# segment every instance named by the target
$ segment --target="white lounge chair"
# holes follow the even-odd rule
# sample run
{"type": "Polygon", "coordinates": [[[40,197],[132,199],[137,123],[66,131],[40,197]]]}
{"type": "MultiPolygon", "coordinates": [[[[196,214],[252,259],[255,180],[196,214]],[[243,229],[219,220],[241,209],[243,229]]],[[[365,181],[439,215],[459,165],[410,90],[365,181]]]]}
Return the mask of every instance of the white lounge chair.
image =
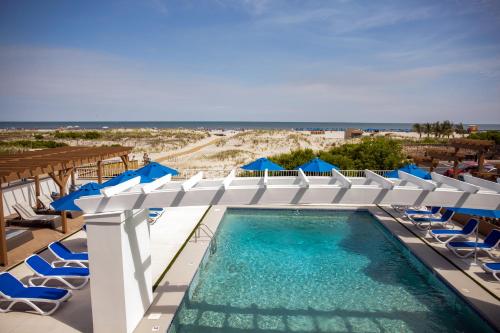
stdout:
{"type": "Polygon", "coordinates": [[[0,313],[10,312],[15,304],[20,303],[28,305],[40,315],[49,315],[55,312],[63,301],[67,301],[72,295],[71,291],[65,289],[48,287],[27,287],[11,274],[7,272],[0,273],[0,304],[8,302],[9,304],[6,308],[0,307],[0,313]],[[37,303],[45,304],[49,304],[53,306],[50,310],[46,311],[42,310],[37,303]]]}
{"type": "Polygon", "coordinates": [[[434,223],[440,224],[446,227],[451,220],[454,214],[454,212],[450,210],[446,210],[440,217],[433,216],[425,217],[410,215],[408,217],[411,222],[418,228],[422,230],[429,230],[431,227],[433,222],[434,223]],[[424,225],[428,223],[428,227],[424,225]]]}
{"type": "Polygon", "coordinates": [[[36,214],[32,207],[24,203],[18,203],[11,206],[17,213],[21,219],[21,223],[28,222],[45,222],[49,224],[53,227],[56,227],[56,224],[61,221],[61,215],[48,215],[36,214]]]}
{"type": "Polygon", "coordinates": [[[485,271],[493,274],[494,277],[499,281],[500,281],[500,262],[495,262],[493,263],[484,263],[482,266],[485,271]]]}
{"type": "Polygon", "coordinates": [[[491,258],[495,259],[499,258],[492,253],[497,247],[500,243],[500,230],[494,229],[487,235],[483,242],[466,241],[462,241],[450,242],[445,245],[456,255],[461,258],[465,258],[471,255],[476,251],[483,251],[487,253],[491,258]],[[465,253],[461,253],[458,251],[465,251],[465,253]]]}
{"type": "Polygon", "coordinates": [[[89,279],[89,269],[81,267],[55,267],[48,263],[41,257],[35,254],[25,259],[25,264],[34,272],[34,276],[29,279],[29,284],[32,286],[43,286],[50,281],[57,281],[62,283],[72,289],[80,289],[88,283],[89,279]],[[70,280],[78,280],[82,282],[78,284],[71,283],[70,280]],[[41,280],[40,285],[34,282],[38,281],[41,280]]]}
{"type": "Polygon", "coordinates": [[[479,222],[475,219],[470,219],[464,227],[460,230],[451,230],[445,229],[431,230],[429,234],[439,242],[445,244],[449,242],[458,237],[462,238],[466,238],[472,235],[476,232],[479,222]]]}
{"type": "Polygon", "coordinates": [[[37,197],[38,202],[41,204],[43,209],[49,211],[49,210],[53,210],[51,206],[51,204],[53,201],[51,197],[47,195],[43,194],[41,194],[41,195],[37,197]]]}

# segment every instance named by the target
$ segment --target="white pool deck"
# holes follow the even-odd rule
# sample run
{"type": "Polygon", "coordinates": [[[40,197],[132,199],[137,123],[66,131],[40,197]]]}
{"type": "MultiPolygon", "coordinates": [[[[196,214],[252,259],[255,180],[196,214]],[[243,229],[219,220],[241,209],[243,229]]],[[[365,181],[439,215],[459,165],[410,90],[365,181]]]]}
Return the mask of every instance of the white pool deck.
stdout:
{"type": "MultiPolygon", "coordinates": [[[[92,332],[92,316],[89,284],[82,289],[73,291],[73,297],[65,303],[51,316],[41,316],[34,314],[22,312],[11,312],[0,315],[0,333],[14,333],[51,332],[55,333],[78,332],[92,332]]],[[[194,207],[168,208],[151,227],[151,253],[153,282],[158,279],[175,256],[206,211],[209,206],[198,206],[194,207]]],[[[86,235],[85,231],[79,231],[63,241],[73,251],[86,251],[86,235]]],[[[27,284],[27,279],[32,273],[26,265],[22,264],[9,271],[27,284]]],[[[51,261],[55,259],[50,252],[46,250],[39,254],[51,261]]]]}
{"type": "MultiPolygon", "coordinates": [[[[225,206],[214,206],[207,212],[208,206],[193,207],[168,208],[155,224],[151,225],[151,250],[153,283],[160,280],[153,295],[154,299],[151,307],[137,327],[136,332],[165,332],[192,279],[209,244],[209,237],[202,237],[196,241],[185,242],[206,211],[203,223],[215,230],[224,214],[225,206]],[[168,272],[162,276],[168,266],[168,272]]],[[[367,207],[390,231],[410,248],[414,254],[434,269],[437,274],[454,286],[457,292],[463,295],[492,321],[500,327],[500,282],[495,282],[492,277],[484,273],[480,267],[471,265],[471,260],[457,258],[441,245],[424,238],[425,234],[421,232],[390,208],[384,207],[397,221],[376,206],[367,207]]],[[[92,332],[92,318],[89,285],[81,290],[74,291],[73,297],[51,316],[42,316],[21,312],[12,312],[0,315],[0,333],[19,332],[92,332]]],[[[84,251],[86,247],[86,234],[81,230],[63,241],[71,250],[84,251]]],[[[21,264],[10,271],[24,282],[31,273],[25,265],[21,264]]],[[[322,205],[320,206],[301,206],[305,208],[337,209],[354,207],[322,205]]],[[[41,255],[49,259],[55,259],[45,250],[41,255]]],[[[480,255],[479,260],[491,260],[480,255]]],[[[286,206],[280,208],[291,208],[300,206],[286,206]]]]}

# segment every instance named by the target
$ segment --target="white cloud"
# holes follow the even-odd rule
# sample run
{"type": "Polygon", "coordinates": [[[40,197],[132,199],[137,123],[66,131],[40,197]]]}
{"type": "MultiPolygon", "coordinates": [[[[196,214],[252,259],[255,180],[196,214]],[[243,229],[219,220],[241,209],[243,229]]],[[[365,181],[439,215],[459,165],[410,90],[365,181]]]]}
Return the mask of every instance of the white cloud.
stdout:
{"type": "MultiPolygon", "coordinates": [[[[496,104],[500,102],[497,96],[485,98],[473,95],[455,96],[455,92],[434,92],[424,87],[435,79],[453,73],[469,73],[481,70],[492,71],[500,68],[497,60],[474,64],[458,64],[383,71],[364,68],[334,67],[327,64],[318,64],[316,69],[306,66],[308,76],[290,77],[271,84],[247,83],[237,77],[225,78],[214,76],[201,76],[139,63],[111,55],[79,50],[26,48],[2,48],[0,52],[0,71],[4,74],[0,84],[0,96],[1,120],[174,120],[243,120],[350,121],[416,121],[445,119],[500,122],[496,104]]],[[[301,67],[295,67],[297,73],[301,73],[301,67]]]]}

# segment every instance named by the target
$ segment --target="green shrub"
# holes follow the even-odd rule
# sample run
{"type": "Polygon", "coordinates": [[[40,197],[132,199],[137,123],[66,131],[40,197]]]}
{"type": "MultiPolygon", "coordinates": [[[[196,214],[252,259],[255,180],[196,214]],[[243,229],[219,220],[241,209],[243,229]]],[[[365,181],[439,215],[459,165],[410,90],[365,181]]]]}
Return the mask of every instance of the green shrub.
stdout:
{"type": "Polygon", "coordinates": [[[500,144],[500,131],[484,131],[486,132],[482,132],[474,133],[470,134],[469,138],[473,139],[486,140],[491,140],[495,141],[496,144],[500,144]]]}

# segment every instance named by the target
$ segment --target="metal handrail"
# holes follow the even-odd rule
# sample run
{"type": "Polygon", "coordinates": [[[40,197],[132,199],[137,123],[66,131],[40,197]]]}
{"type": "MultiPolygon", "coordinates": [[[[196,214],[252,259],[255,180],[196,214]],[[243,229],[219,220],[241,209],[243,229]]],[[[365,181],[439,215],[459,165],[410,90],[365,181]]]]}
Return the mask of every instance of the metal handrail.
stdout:
{"type": "Polygon", "coordinates": [[[216,252],[217,248],[217,244],[215,235],[213,231],[205,224],[201,223],[202,224],[199,224],[195,231],[194,238],[196,243],[201,236],[201,232],[202,230],[209,239],[210,239],[210,253],[213,254],[216,252]]]}

